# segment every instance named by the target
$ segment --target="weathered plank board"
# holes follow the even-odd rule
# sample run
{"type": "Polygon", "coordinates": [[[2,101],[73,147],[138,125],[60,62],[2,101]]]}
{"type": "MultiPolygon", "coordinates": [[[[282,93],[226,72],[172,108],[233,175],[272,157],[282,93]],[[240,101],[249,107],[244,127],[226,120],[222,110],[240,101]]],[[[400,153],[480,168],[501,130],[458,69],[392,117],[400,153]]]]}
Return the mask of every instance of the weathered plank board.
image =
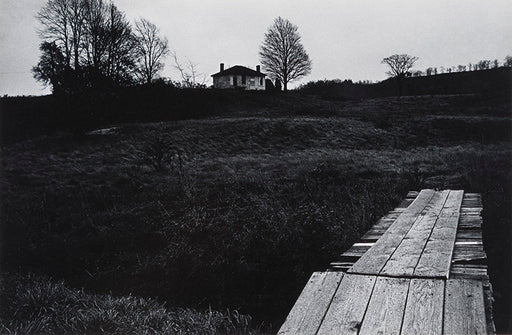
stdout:
{"type": "Polygon", "coordinates": [[[401,334],[405,335],[424,334],[442,334],[443,316],[444,280],[428,279],[412,279],[410,285],[404,316],[401,334]]]}
{"type": "Polygon", "coordinates": [[[471,335],[487,334],[487,329],[485,316],[485,312],[482,283],[480,281],[457,279],[455,280],[448,280],[446,284],[445,306],[444,317],[444,334],[449,335],[471,335]]]}
{"type": "Polygon", "coordinates": [[[396,208],[378,221],[367,233],[335,262],[331,262],[331,269],[339,273],[337,289],[327,281],[331,275],[316,273],[297,301],[287,320],[281,329],[280,334],[423,334],[491,334],[495,332],[492,316],[492,290],[487,272],[486,258],[482,240],[481,200],[479,195],[460,191],[435,192],[422,210],[416,213],[415,222],[407,221],[410,226],[384,264],[379,273],[372,275],[349,272],[373,250],[404,216],[411,218],[411,209],[419,203],[417,197],[424,192],[409,192],[408,197],[396,208]],[[322,279],[329,288],[328,293],[318,288],[322,279]],[[414,258],[418,261],[411,275],[414,258]],[[315,311],[314,306],[323,306],[320,311],[315,311]],[[444,198],[444,205],[439,201],[444,198]]]}
{"type": "Polygon", "coordinates": [[[425,246],[427,242],[449,195],[449,191],[443,191],[441,192],[436,192],[427,207],[427,215],[418,217],[418,218],[403,240],[389,259],[380,274],[391,276],[404,277],[408,277],[412,276],[425,246]]]}
{"type": "Polygon", "coordinates": [[[487,271],[487,267],[486,265],[456,264],[452,264],[450,272],[450,278],[457,279],[466,279],[485,280],[485,281],[489,279],[487,271]]]}
{"type": "Polygon", "coordinates": [[[414,276],[431,277],[439,277],[448,278],[451,264],[451,259],[455,242],[456,235],[461,205],[464,191],[451,191],[444,207],[433,229],[430,237],[420,258],[417,266],[414,272],[414,276]]]}
{"type": "MultiPolygon", "coordinates": [[[[457,231],[456,240],[452,258],[452,264],[458,264],[462,263],[467,264],[485,264],[486,256],[483,248],[467,244],[466,242],[478,241],[480,244],[482,240],[481,233],[482,218],[480,217],[481,207],[473,210],[474,214],[461,214],[459,217],[459,223],[457,231]]],[[[338,271],[348,271],[352,266],[370,247],[356,243],[354,246],[342,254],[337,261],[331,263],[331,269],[338,271]]],[[[396,219],[399,209],[397,208],[392,212],[395,214],[388,214],[381,218],[360,240],[360,242],[374,242],[380,238],[396,219]]],[[[467,206],[481,206],[480,195],[472,193],[464,193],[462,204],[461,211],[465,210],[467,206]]],[[[409,192],[409,196],[413,198],[407,197],[400,206],[409,204],[413,202],[414,198],[419,192],[409,192]]],[[[456,270],[453,274],[457,276],[462,272],[456,270]]]]}
{"type": "Polygon", "coordinates": [[[404,210],[396,220],[382,236],[348,271],[349,273],[370,274],[378,275],[387,261],[391,256],[420,215],[425,215],[425,209],[435,193],[433,190],[422,190],[418,196],[410,206],[404,210]]]}
{"type": "MultiPolygon", "coordinates": [[[[415,191],[411,191],[406,198],[399,206],[378,220],[376,224],[361,238],[361,242],[371,241],[374,242],[379,239],[396,220],[399,215],[414,201],[419,192],[415,191]]],[[[332,270],[339,271],[347,271],[369,248],[369,246],[364,248],[357,247],[353,247],[341,254],[337,261],[332,262],[330,266],[332,270]]]]}
{"type": "Polygon", "coordinates": [[[359,335],[388,334],[399,334],[402,322],[406,300],[410,279],[378,277],[360,330],[359,335]]]}
{"type": "Polygon", "coordinates": [[[334,297],[322,323],[318,331],[317,335],[345,334],[357,334],[361,325],[373,288],[377,277],[371,276],[346,274],[343,278],[334,297]]]}
{"type": "Polygon", "coordinates": [[[343,277],[343,273],[339,272],[314,272],[302,292],[278,333],[279,335],[292,334],[315,334],[320,326],[321,323],[335,293],[343,277]]]}

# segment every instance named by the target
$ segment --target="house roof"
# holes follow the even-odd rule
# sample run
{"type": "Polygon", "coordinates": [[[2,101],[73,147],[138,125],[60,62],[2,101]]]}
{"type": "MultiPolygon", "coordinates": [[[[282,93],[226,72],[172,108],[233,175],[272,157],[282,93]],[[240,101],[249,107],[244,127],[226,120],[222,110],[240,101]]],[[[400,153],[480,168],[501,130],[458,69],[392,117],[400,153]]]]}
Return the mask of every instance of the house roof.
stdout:
{"type": "Polygon", "coordinates": [[[265,77],[266,75],[262,73],[246,67],[240,65],[236,65],[232,67],[211,75],[211,77],[218,77],[228,75],[245,75],[256,76],[265,77]]]}

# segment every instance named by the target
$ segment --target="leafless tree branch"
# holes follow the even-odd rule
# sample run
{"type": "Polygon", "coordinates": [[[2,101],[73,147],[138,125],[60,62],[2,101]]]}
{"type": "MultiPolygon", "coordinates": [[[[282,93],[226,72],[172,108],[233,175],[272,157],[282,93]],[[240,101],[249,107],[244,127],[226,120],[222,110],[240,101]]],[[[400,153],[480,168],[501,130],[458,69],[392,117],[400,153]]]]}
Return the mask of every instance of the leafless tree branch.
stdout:
{"type": "Polygon", "coordinates": [[[259,54],[262,64],[267,72],[273,79],[277,79],[283,83],[284,90],[286,91],[288,82],[311,73],[312,63],[301,42],[300,36],[298,33],[298,27],[285,19],[279,17],[274,20],[274,23],[265,34],[264,41],[260,48],[259,54]]]}
{"type": "Polygon", "coordinates": [[[168,42],[167,38],[162,38],[159,34],[159,29],[152,23],[144,19],[141,19],[135,22],[135,33],[137,40],[136,46],[137,60],[137,67],[136,74],[140,81],[150,83],[157,73],[163,69],[164,65],[162,61],[165,56],[169,53],[168,42]]]}
{"type": "Polygon", "coordinates": [[[198,64],[194,63],[188,58],[185,66],[178,58],[176,52],[172,52],[172,56],[174,61],[174,68],[177,69],[180,74],[181,78],[181,85],[187,88],[191,88],[204,87],[206,80],[206,75],[198,71],[198,64]]]}
{"type": "Polygon", "coordinates": [[[391,70],[386,73],[389,75],[396,78],[398,83],[399,91],[399,95],[402,95],[403,84],[403,80],[416,61],[418,60],[418,57],[412,56],[405,54],[397,54],[387,57],[382,60],[382,63],[388,65],[391,70]]]}

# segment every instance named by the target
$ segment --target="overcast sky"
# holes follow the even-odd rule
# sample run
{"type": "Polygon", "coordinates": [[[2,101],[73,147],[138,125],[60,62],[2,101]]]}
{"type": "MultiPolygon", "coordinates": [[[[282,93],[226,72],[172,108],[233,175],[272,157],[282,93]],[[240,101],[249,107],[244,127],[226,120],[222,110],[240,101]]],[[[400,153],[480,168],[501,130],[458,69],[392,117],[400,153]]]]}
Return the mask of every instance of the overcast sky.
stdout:
{"type": "MultiPolygon", "coordinates": [[[[508,0],[326,0],[141,0],[114,0],[120,10],[124,11],[130,21],[142,17],[156,24],[168,39],[171,47],[183,61],[188,59],[197,64],[200,71],[206,75],[207,83],[211,83],[210,75],[218,71],[220,61],[228,67],[239,64],[253,68],[259,63],[258,50],[266,30],[277,16],[282,16],[298,26],[303,44],[313,62],[313,69],[310,75],[299,80],[295,85],[312,80],[324,79],[381,80],[386,78],[386,68],[381,62],[382,58],[397,53],[406,53],[419,57],[416,69],[474,63],[482,59],[498,59],[501,63],[506,55],[512,55],[512,2],[508,0]]],[[[38,61],[40,40],[37,34],[38,22],[34,17],[47,0],[0,0],[0,95],[39,95],[51,92],[33,79],[30,70],[38,61]]],[[[169,57],[162,75],[175,80],[179,79],[169,57]]]]}

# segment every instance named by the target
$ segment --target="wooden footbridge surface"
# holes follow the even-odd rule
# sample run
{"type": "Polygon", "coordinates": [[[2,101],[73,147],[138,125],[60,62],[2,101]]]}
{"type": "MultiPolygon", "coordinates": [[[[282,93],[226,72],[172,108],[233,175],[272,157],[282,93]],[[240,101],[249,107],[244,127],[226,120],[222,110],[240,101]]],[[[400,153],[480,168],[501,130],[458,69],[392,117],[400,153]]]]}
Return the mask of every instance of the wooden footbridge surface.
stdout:
{"type": "Polygon", "coordinates": [[[492,316],[492,293],[487,273],[486,258],[482,243],[481,216],[482,205],[480,195],[456,190],[423,190],[419,192],[410,192],[401,205],[382,218],[355,244],[332,263],[329,271],[313,273],[281,328],[278,334],[462,334],[491,334],[495,332],[492,316]]]}

